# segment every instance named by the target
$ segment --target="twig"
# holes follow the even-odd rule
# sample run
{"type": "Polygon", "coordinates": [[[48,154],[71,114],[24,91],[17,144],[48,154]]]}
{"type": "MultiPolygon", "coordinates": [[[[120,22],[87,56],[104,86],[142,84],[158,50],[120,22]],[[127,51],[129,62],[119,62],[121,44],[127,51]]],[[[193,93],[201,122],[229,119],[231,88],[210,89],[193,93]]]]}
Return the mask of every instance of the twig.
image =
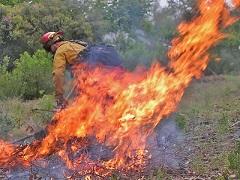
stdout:
{"type": "Polygon", "coordinates": [[[25,140],[30,138],[34,136],[34,134],[30,135],[29,135],[23,138],[13,141],[12,144],[16,144],[20,142],[25,141],[25,140]]]}
{"type": "Polygon", "coordinates": [[[73,94],[76,88],[76,85],[74,85],[71,89],[67,96],[66,95],[66,100],[69,100],[70,98],[73,94]]]}
{"type": "Polygon", "coordinates": [[[41,136],[43,136],[46,132],[47,131],[43,129],[35,133],[22,138],[14,141],[13,140],[12,144],[17,144],[17,143],[25,141],[27,139],[34,137],[36,139],[41,136]]]}
{"type": "Polygon", "coordinates": [[[231,126],[232,127],[233,127],[239,124],[240,122],[240,121],[238,121],[231,126]]]}
{"type": "Polygon", "coordinates": [[[53,110],[42,109],[34,108],[36,109],[32,109],[32,111],[39,111],[48,112],[55,113],[57,111],[53,110]]]}
{"type": "Polygon", "coordinates": [[[208,66],[208,70],[215,76],[217,76],[217,73],[209,67],[208,66]]]}

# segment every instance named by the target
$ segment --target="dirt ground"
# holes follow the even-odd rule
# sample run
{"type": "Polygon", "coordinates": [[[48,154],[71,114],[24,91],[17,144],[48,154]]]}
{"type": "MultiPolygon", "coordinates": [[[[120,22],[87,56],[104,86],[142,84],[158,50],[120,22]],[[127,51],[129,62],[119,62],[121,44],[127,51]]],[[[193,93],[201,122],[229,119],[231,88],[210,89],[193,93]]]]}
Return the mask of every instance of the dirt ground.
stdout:
{"type": "MultiPolygon", "coordinates": [[[[238,179],[236,172],[232,171],[228,157],[231,152],[235,149],[236,142],[240,140],[240,76],[210,76],[194,82],[185,94],[177,112],[176,121],[180,126],[184,132],[185,136],[185,145],[191,149],[186,156],[185,163],[181,170],[176,170],[168,169],[160,171],[160,174],[154,178],[159,179],[219,179],[238,179]]],[[[240,167],[240,162],[238,158],[239,165],[240,167]]]]}

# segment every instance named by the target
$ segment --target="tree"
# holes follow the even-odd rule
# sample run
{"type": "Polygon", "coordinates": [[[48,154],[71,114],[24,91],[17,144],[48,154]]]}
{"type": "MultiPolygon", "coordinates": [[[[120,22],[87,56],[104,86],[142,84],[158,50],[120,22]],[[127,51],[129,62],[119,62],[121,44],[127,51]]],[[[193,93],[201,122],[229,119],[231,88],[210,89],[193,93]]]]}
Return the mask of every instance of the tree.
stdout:
{"type": "Polygon", "coordinates": [[[151,0],[130,0],[132,1],[126,0],[117,1],[119,0],[113,0],[109,3],[108,10],[106,16],[113,24],[112,23],[112,28],[116,31],[121,31],[130,32],[134,31],[134,30],[142,27],[145,19],[148,18],[152,5],[153,1],[151,0]]]}
{"type": "Polygon", "coordinates": [[[25,2],[17,4],[13,7],[9,7],[1,6],[1,12],[3,12],[1,18],[1,22],[0,33],[2,38],[0,43],[3,50],[0,55],[1,59],[6,55],[8,55],[15,60],[23,51],[27,51],[33,53],[36,49],[40,48],[39,37],[45,32],[49,31],[53,31],[64,30],[66,38],[83,39],[89,40],[93,39],[93,36],[91,27],[84,17],[83,10],[79,6],[77,7],[70,3],[66,0],[55,0],[47,1],[49,0],[44,0],[40,2],[25,2]]]}
{"type": "Polygon", "coordinates": [[[196,14],[197,16],[197,1],[195,0],[168,0],[168,8],[169,8],[174,12],[175,16],[175,18],[177,18],[181,17],[181,19],[186,20],[191,20],[196,14]]]}

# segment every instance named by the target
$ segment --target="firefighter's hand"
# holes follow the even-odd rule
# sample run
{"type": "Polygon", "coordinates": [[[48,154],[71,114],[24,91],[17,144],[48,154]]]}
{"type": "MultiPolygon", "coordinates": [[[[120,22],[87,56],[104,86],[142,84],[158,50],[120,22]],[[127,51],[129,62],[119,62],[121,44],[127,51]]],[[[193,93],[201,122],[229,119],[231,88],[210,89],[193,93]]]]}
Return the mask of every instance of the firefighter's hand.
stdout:
{"type": "Polygon", "coordinates": [[[57,104],[57,108],[55,109],[60,110],[61,110],[65,108],[68,104],[67,100],[65,98],[61,97],[59,99],[58,97],[56,102],[57,104]]]}

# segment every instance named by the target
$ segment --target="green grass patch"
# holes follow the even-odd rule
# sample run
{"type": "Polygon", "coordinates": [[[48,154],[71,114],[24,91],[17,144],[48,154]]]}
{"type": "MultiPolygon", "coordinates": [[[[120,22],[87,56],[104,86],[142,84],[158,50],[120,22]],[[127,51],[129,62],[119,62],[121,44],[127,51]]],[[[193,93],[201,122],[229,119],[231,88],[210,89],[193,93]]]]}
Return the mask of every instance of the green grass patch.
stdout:
{"type": "Polygon", "coordinates": [[[185,130],[187,125],[187,120],[184,114],[178,113],[177,112],[176,116],[175,120],[176,118],[176,122],[179,128],[185,130]]]}
{"type": "Polygon", "coordinates": [[[238,177],[239,179],[240,177],[240,142],[239,140],[236,144],[236,149],[230,153],[228,157],[229,163],[229,168],[233,170],[234,170],[238,177]]]}

